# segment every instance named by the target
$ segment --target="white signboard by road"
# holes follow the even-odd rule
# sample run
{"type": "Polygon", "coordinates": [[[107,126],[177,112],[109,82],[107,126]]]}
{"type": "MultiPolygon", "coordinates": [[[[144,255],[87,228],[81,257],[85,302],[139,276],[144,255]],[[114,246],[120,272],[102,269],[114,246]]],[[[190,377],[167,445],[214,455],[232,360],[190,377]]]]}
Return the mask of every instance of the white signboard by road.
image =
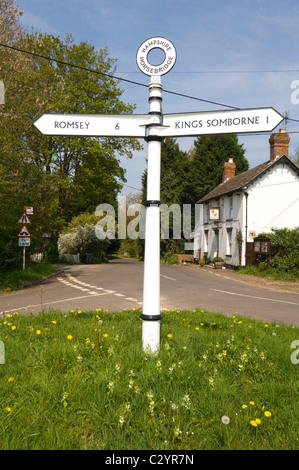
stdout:
{"type": "Polygon", "coordinates": [[[68,114],[43,114],[34,124],[41,133],[46,135],[65,136],[105,137],[127,137],[144,138],[146,131],[145,126],[150,123],[150,116],[146,115],[98,115],[80,114],[76,115],[68,114]]]}
{"type": "Polygon", "coordinates": [[[24,247],[26,246],[30,246],[30,238],[28,237],[24,238],[24,237],[22,238],[18,238],[18,246],[24,247]]]}
{"type": "Polygon", "coordinates": [[[174,137],[193,136],[213,134],[218,134],[264,132],[272,131],[285,118],[272,108],[257,108],[255,109],[229,110],[225,111],[206,112],[179,114],[167,114],[163,115],[163,127],[156,130],[158,136],[165,137],[174,137]]]}

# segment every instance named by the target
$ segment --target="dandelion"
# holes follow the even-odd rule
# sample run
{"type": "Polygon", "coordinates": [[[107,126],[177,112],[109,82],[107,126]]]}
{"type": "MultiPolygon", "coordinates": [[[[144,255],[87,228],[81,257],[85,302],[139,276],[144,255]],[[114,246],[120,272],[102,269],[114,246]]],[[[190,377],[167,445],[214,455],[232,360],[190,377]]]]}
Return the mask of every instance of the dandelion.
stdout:
{"type": "Polygon", "coordinates": [[[187,409],[189,410],[191,406],[191,401],[189,395],[185,394],[182,400],[182,401],[181,405],[187,409]]]}
{"type": "Polygon", "coordinates": [[[57,323],[55,319],[54,321],[53,319],[52,324],[56,324],[57,323]]]}
{"type": "Polygon", "coordinates": [[[261,424],[261,420],[259,418],[255,418],[257,419],[255,420],[257,424],[261,424]]]}
{"type": "Polygon", "coordinates": [[[271,412],[269,411],[265,411],[264,414],[266,417],[271,417],[271,412]]]}
{"type": "Polygon", "coordinates": [[[106,332],[104,335],[103,333],[103,337],[106,337],[104,338],[108,337],[108,335],[106,332]]]}
{"type": "Polygon", "coordinates": [[[90,342],[90,338],[86,338],[85,342],[86,340],[86,344],[89,344],[90,342]]]}
{"type": "Polygon", "coordinates": [[[16,329],[16,326],[12,326],[11,329],[14,330],[16,329]]]}
{"type": "Polygon", "coordinates": [[[114,382],[109,382],[107,386],[107,387],[109,391],[108,393],[110,393],[112,395],[114,391],[114,382]]]}
{"type": "Polygon", "coordinates": [[[41,333],[40,329],[39,331],[38,329],[36,332],[37,335],[40,335],[41,333]]]}
{"type": "Polygon", "coordinates": [[[124,417],[122,416],[119,417],[119,422],[121,425],[121,427],[124,423],[124,417]]]}
{"type": "Polygon", "coordinates": [[[258,424],[256,420],[251,420],[250,423],[252,426],[257,427],[258,424]]]}
{"type": "Polygon", "coordinates": [[[172,334],[168,334],[167,336],[168,338],[172,338],[174,336],[172,334]]]}
{"type": "Polygon", "coordinates": [[[248,403],[253,406],[255,405],[255,402],[251,401],[248,403]]]}
{"type": "Polygon", "coordinates": [[[8,382],[10,382],[10,383],[14,381],[14,378],[13,377],[9,377],[8,382]]]}
{"type": "Polygon", "coordinates": [[[73,336],[72,335],[68,335],[67,338],[68,340],[72,340],[73,338],[73,336]]]}
{"type": "Polygon", "coordinates": [[[133,387],[134,381],[131,377],[129,381],[128,387],[131,388],[133,387]]]}
{"type": "Polygon", "coordinates": [[[222,416],[221,420],[223,424],[228,425],[230,421],[229,417],[225,415],[223,416],[222,416]]]}
{"type": "Polygon", "coordinates": [[[248,406],[245,404],[243,404],[242,407],[244,409],[246,409],[248,406]]]}
{"type": "Polygon", "coordinates": [[[9,407],[6,407],[6,411],[9,413],[13,410],[9,407]]]}

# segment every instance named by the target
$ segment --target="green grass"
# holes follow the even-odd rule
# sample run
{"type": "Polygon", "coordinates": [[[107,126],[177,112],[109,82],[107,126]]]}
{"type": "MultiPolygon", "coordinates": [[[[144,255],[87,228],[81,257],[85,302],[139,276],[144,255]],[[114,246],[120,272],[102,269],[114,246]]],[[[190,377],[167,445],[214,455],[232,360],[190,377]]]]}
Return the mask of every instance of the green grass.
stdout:
{"type": "Polygon", "coordinates": [[[0,273],[0,294],[16,290],[25,284],[33,282],[39,280],[52,274],[58,271],[57,269],[45,263],[40,263],[28,262],[27,261],[24,272],[22,268],[11,270],[6,270],[0,273]]]}
{"type": "Polygon", "coordinates": [[[55,449],[146,450],[291,449],[299,449],[298,401],[299,383],[299,365],[291,361],[292,342],[299,339],[299,329],[281,324],[267,324],[246,318],[227,317],[202,311],[169,311],[164,313],[161,323],[161,344],[158,354],[146,354],[142,351],[140,311],[105,312],[100,310],[94,312],[74,311],[66,313],[55,311],[45,314],[3,316],[0,320],[0,336],[5,348],[5,363],[0,366],[0,449],[19,450],[55,449]],[[222,419],[226,415],[230,424],[223,424],[222,419]],[[270,417],[265,416],[266,411],[271,413],[270,417]]]}
{"type": "Polygon", "coordinates": [[[262,268],[255,266],[249,265],[245,267],[238,270],[237,272],[241,274],[245,274],[268,278],[276,280],[284,281],[289,282],[294,282],[299,281],[299,270],[285,271],[281,270],[272,267],[268,268],[262,268]]]}

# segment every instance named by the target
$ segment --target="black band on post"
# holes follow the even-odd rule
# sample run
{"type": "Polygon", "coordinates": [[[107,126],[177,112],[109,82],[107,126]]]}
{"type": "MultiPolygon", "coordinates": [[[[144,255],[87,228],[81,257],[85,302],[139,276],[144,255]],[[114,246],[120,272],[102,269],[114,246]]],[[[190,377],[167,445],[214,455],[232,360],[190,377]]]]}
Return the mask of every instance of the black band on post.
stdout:
{"type": "Polygon", "coordinates": [[[157,200],[148,200],[145,202],[145,206],[148,207],[153,205],[157,205],[159,206],[161,205],[161,201],[157,200]]]}
{"type": "Polygon", "coordinates": [[[146,142],[154,141],[158,141],[162,142],[164,139],[164,137],[156,136],[147,136],[144,138],[146,142]]]}
{"type": "Polygon", "coordinates": [[[162,97],[158,96],[150,96],[148,99],[149,102],[155,100],[161,101],[162,103],[162,97]]]}
{"type": "Polygon", "coordinates": [[[140,317],[142,320],[151,321],[158,321],[162,319],[163,318],[162,315],[147,315],[141,314],[140,317]]]}

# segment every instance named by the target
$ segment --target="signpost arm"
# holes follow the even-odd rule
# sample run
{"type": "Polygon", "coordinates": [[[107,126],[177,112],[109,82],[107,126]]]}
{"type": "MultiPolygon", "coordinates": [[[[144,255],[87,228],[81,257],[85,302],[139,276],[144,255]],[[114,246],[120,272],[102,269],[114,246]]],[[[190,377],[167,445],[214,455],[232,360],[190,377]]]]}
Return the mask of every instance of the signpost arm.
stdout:
{"type": "Polygon", "coordinates": [[[141,315],[142,322],[142,339],[144,351],[156,352],[159,348],[160,342],[160,321],[162,317],[160,313],[160,207],[160,179],[161,157],[161,137],[157,136],[155,130],[155,126],[161,124],[162,114],[162,85],[159,77],[151,77],[151,81],[149,85],[149,90],[150,116],[152,116],[152,123],[148,126],[146,140],[148,144],[147,190],[146,213],[145,242],[144,267],[143,294],[143,311],[141,315]]]}

